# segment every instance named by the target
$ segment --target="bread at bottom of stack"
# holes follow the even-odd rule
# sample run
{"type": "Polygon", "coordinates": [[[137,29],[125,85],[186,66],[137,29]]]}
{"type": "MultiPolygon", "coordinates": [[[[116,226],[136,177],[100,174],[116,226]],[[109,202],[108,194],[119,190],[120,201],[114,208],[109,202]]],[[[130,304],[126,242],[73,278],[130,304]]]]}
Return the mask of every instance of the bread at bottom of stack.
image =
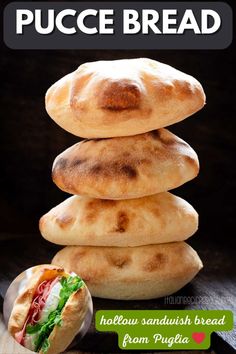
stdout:
{"type": "Polygon", "coordinates": [[[57,253],[52,260],[52,264],[63,267],[68,271],[73,271],[81,276],[85,281],[92,295],[96,297],[124,300],[136,300],[157,298],[169,295],[177,291],[193,279],[203,265],[197,253],[189,245],[184,242],[169,243],[156,245],[149,245],[129,248],[125,247],[105,247],[67,246],[57,253]]]}

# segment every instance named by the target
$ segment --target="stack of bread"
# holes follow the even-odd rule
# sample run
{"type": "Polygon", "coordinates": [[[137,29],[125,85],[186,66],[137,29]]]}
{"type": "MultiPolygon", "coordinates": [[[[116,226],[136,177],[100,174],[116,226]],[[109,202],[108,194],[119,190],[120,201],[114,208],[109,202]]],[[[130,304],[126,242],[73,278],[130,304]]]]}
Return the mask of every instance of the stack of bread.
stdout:
{"type": "Polygon", "coordinates": [[[175,292],[192,280],[202,267],[202,263],[196,252],[184,241],[196,232],[198,225],[198,214],[188,202],[168,192],[192,179],[198,174],[199,166],[197,154],[187,143],[163,127],[181,121],[202,108],[205,102],[205,96],[201,85],[196,79],[169,66],[153,60],[141,58],[136,59],[109,61],[101,61],[83,64],[74,72],[64,77],[53,85],[46,94],[46,109],[51,118],[64,129],[85,139],[67,149],[55,159],[52,171],[52,179],[60,189],[73,195],[43,216],[40,221],[40,229],[44,238],[54,243],[67,246],[56,254],[52,261],[55,265],[64,267],[68,271],[74,271],[84,279],[93,296],[114,299],[148,299],[165,296],[175,292]]]}

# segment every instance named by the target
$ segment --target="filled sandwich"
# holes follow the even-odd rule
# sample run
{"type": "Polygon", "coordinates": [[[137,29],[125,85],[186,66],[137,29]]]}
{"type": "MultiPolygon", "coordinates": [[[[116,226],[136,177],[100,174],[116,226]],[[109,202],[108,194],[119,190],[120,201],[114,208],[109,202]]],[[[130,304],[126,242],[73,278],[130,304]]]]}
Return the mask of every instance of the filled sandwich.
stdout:
{"type": "Polygon", "coordinates": [[[74,273],[67,273],[61,268],[48,265],[38,267],[30,279],[24,290],[15,300],[8,324],[9,331],[18,343],[32,351],[44,354],[56,354],[62,352],[67,348],[81,328],[88,310],[90,302],[90,295],[86,286],[82,279],[74,273]]]}

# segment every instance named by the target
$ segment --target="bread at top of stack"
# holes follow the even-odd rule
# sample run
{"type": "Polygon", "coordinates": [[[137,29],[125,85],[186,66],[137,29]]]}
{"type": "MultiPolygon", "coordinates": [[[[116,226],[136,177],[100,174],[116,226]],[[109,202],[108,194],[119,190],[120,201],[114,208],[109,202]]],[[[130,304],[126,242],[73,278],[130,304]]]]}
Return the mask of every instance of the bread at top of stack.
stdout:
{"type": "Polygon", "coordinates": [[[137,198],[170,190],[179,186],[192,179],[198,174],[199,168],[199,164],[197,154],[188,144],[166,129],[161,129],[134,136],[99,139],[84,140],[74,145],[63,152],[56,158],[53,165],[52,174],[53,180],[59,188],[68,193],[104,199],[128,199],[137,198]]]}
{"type": "Polygon", "coordinates": [[[65,76],[49,88],[46,95],[46,108],[48,113],[55,122],[66,130],[77,136],[88,138],[100,138],[135,135],[170,125],[186,118],[202,108],[205,102],[205,95],[201,85],[195,78],[158,61],[144,58],[131,59],[108,61],[100,61],[83,64],[75,71],[65,76]]]}
{"type": "Polygon", "coordinates": [[[70,197],[52,209],[40,219],[40,230],[43,237],[51,242],[63,245],[132,247],[150,244],[158,244],[185,240],[196,232],[198,225],[198,214],[190,204],[181,198],[167,192],[141,198],[122,200],[106,200],[75,196],[70,197]]]}

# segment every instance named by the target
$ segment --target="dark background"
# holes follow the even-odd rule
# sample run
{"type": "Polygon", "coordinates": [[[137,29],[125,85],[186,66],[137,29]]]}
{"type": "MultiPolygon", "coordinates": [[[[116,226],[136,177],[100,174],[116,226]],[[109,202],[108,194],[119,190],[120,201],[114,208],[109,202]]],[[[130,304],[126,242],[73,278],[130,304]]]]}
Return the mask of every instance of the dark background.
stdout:
{"type": "Polygon", "coordinates": [[[200,231],[203,239],[208,239],[232,242],[234,236],[231,231],[235,229],[234,196],[236,182],[235,155],[235,121],[235,85],[234,68],[235,64],[234,43],[228,48],[221,51],[110,51],[13,51],[3,46],[3,54],[1,58],[1,110],[0,133],[1,145],[0,164],[1,168],[0,179],[1,192],[0,197],[1,233],[33,233],[38,231],[38,220],[40,216],[61,201],[67,196],[55,186],[51,180],[51,168],[54,158],[66,148],[76,142],[78,138],[68,133],[55,124],[46,113],[44,105],[44,95],[49,86],[61,77],[74,70],[82,63],[88,61],[138,57],[147,57],[167,63],[197,78],[203,84],[208,102],[202,111],[169,128],[175,133],[188,142],[198,153],[201,166],[199,177],[174,192],[187,199],[196,208],[200,215],[200,231]]]}
{"type": "MultiPolygon", "coordinates": [[[[47,89],[58,79],[77,68],[83,62],[104,59],[108,60],[122,58],[147,57],[167,63],[197,78],[202,84],[206,92],[207,102],[205,108],[191,117],[169,128],[172,131],[188,142],[198,153],[201,166],[199,177],[173,192],[189,200],[200,214],[200,230],[202,242],[208,240],[233,243],[234,237],[231,230],[235,230],[234,197],[236,180],[235,155],[235,86],[234,67],[236,62],[234,53],[235,43],[225,50],[193,51],[154,50],[150,51],[81,51],[77,50],[53,51],[15,51],[9,49],[1,42],[2,50],[0,67],[1,73],[1,109],[0,132],[1,145],[0,164],[1,168],[0,179],[0,210],[1,220],[0,233],[15,234],[38,233],[38,218],[52,207],[66,198],[66,194],[59,190],[51,180],[51,168],[54,158],[66,148],[78,141],[78,138],[68,133],[55,124],[46,113],[44,105],[44,96],[47,89]]],[[[1,4],[6,6],[7,0],[1,4]]],[[[228,1],[232,6],[233,2],[228,1]]]]}

